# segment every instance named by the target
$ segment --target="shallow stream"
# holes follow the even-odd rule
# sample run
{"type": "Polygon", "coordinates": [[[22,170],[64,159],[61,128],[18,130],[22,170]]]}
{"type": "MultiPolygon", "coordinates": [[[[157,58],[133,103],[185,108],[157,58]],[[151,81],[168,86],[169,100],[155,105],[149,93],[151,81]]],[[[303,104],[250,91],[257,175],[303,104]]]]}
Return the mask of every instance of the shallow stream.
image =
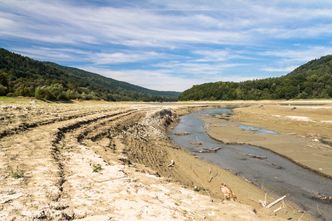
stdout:
{"type": "MultiPolygon", "coordinates": [[[[255,146],[247,145],[224,144],[209,137],[206,132],[202,118],[205,115],[226,115],[231,113],[231,110],[226,108],[211,108],[195,112],[181,117],[179,124],[169,134],[174,143],[188,150],[200,158],[211,162],[231,171],[235,174],[249,180],[266,191],[281,196],[287,194],[287,198],[312,215],[317,220],[332,220],[332,204],[314,197],[319,193],[328,196],[332,196],[332,179],[324,177],[307,169],[305,169],[286,159],[270,151],[255,146]],[[207,148],[217,150],[216,152],[206,152],[207,148]],[[258,158],[252,156],[259,156],[258,158]]],[[[269,131],[262,128],[258,128],[264,132],[269,131]]],[[[225,129],[220,126],[220,130],[225,129]]]]}

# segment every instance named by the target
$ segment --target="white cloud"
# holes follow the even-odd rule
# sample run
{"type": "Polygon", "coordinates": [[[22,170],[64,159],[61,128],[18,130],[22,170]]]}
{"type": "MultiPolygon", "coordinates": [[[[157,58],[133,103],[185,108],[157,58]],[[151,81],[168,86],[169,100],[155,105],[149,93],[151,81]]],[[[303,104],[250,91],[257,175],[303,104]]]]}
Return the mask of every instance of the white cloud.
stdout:
{"type": "Polygon", "coordinates": [[[171,62],[159,63],[153,66],[162,69],[166,72],[171,73],[186,73],[184,74],[195,76],[195,77],[200,76],[202,77],[206,75],[217,75],[222,73],[225,69],[235,67],[241,66],[243,64],[235,63],[209,63],[191,62],[189,61],[185,62],[181,62],[173,61],[175,62],[171,62]]]}
{"type": "Polygon", "coordinates": [[[17,47],[12,49],[13,51],[36,59],[43,60],[52,60],[58,62],[70,61],[83,62],[87,62],[95,64],[96,66],[100,65],[113,64],[130,63],[147,60],[155,59],[159,59],[164,57],[167,55],[151,51],[147,52],[133,52],[129,51],[119,52],[108,52],[110,53],[102,52],[97,52],[85,50],[69,48],[56,48],[42,47],[38,47],[26,48],[28,47],[21,48],[17,47]]]}
{"type": "Polygon", "coordinates": [[[75,43],[105,43],[110,42],[133,46],[155,45],[160,46],[168,46],[182,42],[195,43],[239,43],[248,39],[245,33],[220,29],[210,30],[205,27],[207,21],[214,23],[218,23],[218,19],[214,19],[204,15],[193,16],[189,15],[166,15],[138,9],[124,9],[108,7],[99,8],[95,7],[78,7],[63,3],[63,4],[35,0],[25,4],[20,1],[13,0],[4,2],[2,7],[7,8],[7,11],[12,11],[11,18],[20,29],[0,30],[0,35],[6,35],[50,42],[75,43]],[[20,11],[20,17],[13,12],[20,11]]]}
{"type": "Polygon", "coordinates": [[[17,0],[0,0],[0,39],[11,40],[26,40],[32,45],[10,47],[16,51],[41,60],[89,64],[90,70],[153,89],[182,90],[198,83],[221,80],[241,81],[253,78],[244,74],[232,75],[227,73],[241,72],[241,67],[244,72],[266,71],[276,73],[284,73],[312,59],[328,54],[332,54],[332,47],[323,41],[314,45],[307,45],[314,40],[328,38],[332,33],[332,1],[286,0],[259,1],[235,0],[231,1],[175,0],[162,1],[154,0],[146,0],[139,4],[115,7],[111,5],[97,6],[90,2],[83,5],[72,5],[69,1],[17,0]],[[125,64],[142,62],[138,70],[132,70],[125,64]],[[117,71],[100,68],[115,65],[121,66],[122,71],[117,71]]]}
{"type": "Polygon", "coordinates": [[[0,29],[3,29],[14,28],[15,24],[15,22],[5,17],[4,16],[1,12],[0,15],[0,29]]]}
{"type": "Polygon", "coordinates": [[[132,70],[116,71],[108,69],[83,66],[79,68],[89,71],[101,74],[107,77],[141,86],[151,89],[157,90],[161,90],[182,91],[189,88],[194,84],[202,83],[202,80],[198,79],[183,78],[175,76],[170,75],[166,73],[163,73],[157,70],[156,71],[142,70],[132,70]]]}
{"type": "Polygon", "coordinates": [[[224,81],[233,81],[238,82],[253,79],[257,79],[262,77],[249,76],[235,75],[203,75],[199,78],[195,77],[182,77],[175,75],[170,74],[163,69],[157,70],[146,70],[142,69],[132,70],[113,70],[105,68],[98,68],[91,66],[82,66],[78,68],[80,68],[94,73],[102,74],[104,76],[142,86],[151,89],[158,90],[162,90],[183,91],[190,88],[196,84],[200,84],[209,82],[224,81]]]}
{"type": "Polygon", "coordinates": [[[300,7],[296,7],[277,1],[268,2],[262,1],[253,2],[240,0],[230,2],[226,1],[180,1],[169,1],[165,2],[155,1],[150,1],[151,4],[159,7],[142,8],[138,6],[134,8],[117,8],[109,6],[100,7],[84,5],[80,7],[72,5],[65,1],[23,1],[13,0],[9,1],[1,0],[0,12],[0,25],[6,25],[6,29],[0,29],[0,36],[17,37],[54,43],[76,44],[80,43],[99,44],[107,44],[111,43],[139,47],[147,46],[152,47],[174,47],[184,44],[230,44],[241,45],[256,44],[260,41],[269,38],[308,38],[331,34],[332,6],[324,1],[320,4],[328,6],[317,8],[295,1],[300,7]],[[176,10],[177,13],[160,13],[164,10],[176,10]],[[316,21],[316,25],[312,25],[312,20],[316,21]],[[220,15],[214,11],[221,11],[220,15]]]}
{"type": "Polygon", "coordinates": [[[262,71],[270,72],[274,73],[272,72],[282,72],[280,73],[286,74],[292,71],[298,67],[296,66],[285,66],[283,67],[270,67],[262,68],[262,71]]]}
{"type": "Polygon", "coordinates": [[[314,46],[305,47],[298,44],[298,48],[294,49],[281,50],[269,51],[262,52],[261,55],[265,56],[269,56],[277,58],[277,60],[269,65],[265,65],[260,69],[263,71],[279,73],[286,74],[292,71],[301,65],[314,59],[317,59],[323,56],[327,55],[332,54],[332,47],[314,46]]]}
{"type": "Polygon", "coordinates": [[[38,47],[16,47],[12,49],[12,50],[17,53],[34,58],[40,60],[47,61],[45,60],[50,60],[58,62],[69,61],[82,61],[80,62],[87,60],[87,58],[85,58],[91,54],[89,51],[82,50],[80,49],[64,48],[60,48],[38,47]]]}
{"type": "Polygon", "coordinates": [[[295,1],[299,6],[295,8],[292,4],[288,5],[277,1],[268,2],[262,1],[247,1],[239,0],[230,2],[226,1],[174,1],[161,2],[157,1],[150,1],[153,5],[160,6],[146,9],[138,6],[134,8],[117,8],[109,6],[100,7],[84,5],[80,7],[72,5],[65,1],[23,1],[13,0],[9,1],[1,0],[1,10],[7,12],[0,14],[0,24],[6,24],[7,29],[0,30],[0,35],[26,38],[32,40],[73,44],[82,43],[104,44],[112,42],[129,46],[149,46],[172,47],[185,43],[235,44],[240,45],[257,43],[258,40],[266,38],[268,34],[270,38],[306,38],[319,36],[323,34],[331,34],[331,26],[332,12],[332,5],[321,1],[321,8],[314,7],[295,1]],[[160,13],[164,10],[175,10],[179,13],[160,13]],[[311,25],[314,19],[318,25],[311,25]],[[221,12],[219,16],[215,11],[221,12]],[[324,9],[323,5],[328,5],[324,9]],[[294,24],[299,25],[294,28],[294,24]]]}
{"type": "Polygon", "coordinates": [[[138,53],[132,52],[134,53],[128,52],[116,52],[114,53],[97,53],[92,55],[90,61],[91,61],[98,65],[103,64],[114,64],[125,63],[129,63],[147,60],[151,59],[162,58],[163,56],[162,54],[154,52],[144,52],[138,53]]]}
{"type": "Polygon", "coordinates": [[[266,51],[261,53],[262,55],[269,56],[278,57],[282,59],[282,61],[292,62],[299,63],[307,62],[311,60],[316,59],[329,54],[332,54],[332,47],[315,46],[312,46],[308,47],[298,47],[300,48],[289,50],[291,49],[284,50],[266,51]]]}
{"type": "Polygon", "coordinates": [[[217,50],[219,51],[213,50],[196,50],[192,52],[200,56],[200,58],[195,61],[206,62],[216,62],[228,60],[232,55],[232,52],[231,52],[224,50],[217,50]]]}

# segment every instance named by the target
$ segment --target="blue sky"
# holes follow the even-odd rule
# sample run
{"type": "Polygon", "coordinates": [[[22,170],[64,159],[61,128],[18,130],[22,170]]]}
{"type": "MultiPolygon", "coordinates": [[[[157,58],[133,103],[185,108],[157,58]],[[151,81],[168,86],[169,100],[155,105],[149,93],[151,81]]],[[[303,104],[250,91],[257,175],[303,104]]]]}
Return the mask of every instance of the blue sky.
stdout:
{"type": "Polygon", "coordinates": [[[332,53],[332,1],[290,0],[286,1],[274,0],[232,0],[227,1],[217,0],[128,0],[93,0],[89,1],[67,0],[60,1],[30,0],[0,0],[0,46],[13,51],[41,60],[53,61],[61,64],[80,68],[114,78],[153,89],[183,91],[195,84],[218,81],[239,81],[284,75],[296,67],[310,60],[332,53]]]}

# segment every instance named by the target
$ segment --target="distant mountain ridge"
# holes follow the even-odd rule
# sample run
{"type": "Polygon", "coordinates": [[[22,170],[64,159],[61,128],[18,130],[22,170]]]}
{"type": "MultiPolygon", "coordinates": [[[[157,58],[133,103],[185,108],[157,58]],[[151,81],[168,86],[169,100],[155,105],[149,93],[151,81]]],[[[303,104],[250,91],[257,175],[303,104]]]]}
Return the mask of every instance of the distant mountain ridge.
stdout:
{"type": "Polygon", "coordinates": [[[311,61],[295,69],[295,70],[284,76],[257,80],[251,80],[237,83],[235,82],[223,82],[207,83],[199,85],[195,85],[191,88],[185,91],[179,96],[179,100],[240,100],[280,99],[298,99],[321,98],[332,98],[332,55],[328,55],[311,61]]]}
{"type": "Polygon", "coordinates": [[[35,97],[40,99],[53,100],[82,99],[98,99],[118,101],[173,101],[177,99],[179,92],[150,90],[139,86],[105,77],[98,74],[75,68],[62,66],[51,62],[42,62],[14,53],[0,47],[0,96],[26,96],[35,97]]]}

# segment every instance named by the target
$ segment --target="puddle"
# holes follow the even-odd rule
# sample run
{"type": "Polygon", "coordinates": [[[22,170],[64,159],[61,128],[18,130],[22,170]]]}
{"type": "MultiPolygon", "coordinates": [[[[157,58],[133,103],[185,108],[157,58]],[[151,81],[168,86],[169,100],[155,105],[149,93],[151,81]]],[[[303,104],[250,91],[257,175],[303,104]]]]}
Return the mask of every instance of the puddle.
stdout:
{"type": "Polygon", "coordinates": [[[277,133],[277,132],[270,130],[262,128],[255,127],[253,126],[245,125],[241,124],[240,126],[239,124],[239,128],[243,130],[253,132],[257,134],[267,135],[269,134],[276,135],[277,133]]]}

